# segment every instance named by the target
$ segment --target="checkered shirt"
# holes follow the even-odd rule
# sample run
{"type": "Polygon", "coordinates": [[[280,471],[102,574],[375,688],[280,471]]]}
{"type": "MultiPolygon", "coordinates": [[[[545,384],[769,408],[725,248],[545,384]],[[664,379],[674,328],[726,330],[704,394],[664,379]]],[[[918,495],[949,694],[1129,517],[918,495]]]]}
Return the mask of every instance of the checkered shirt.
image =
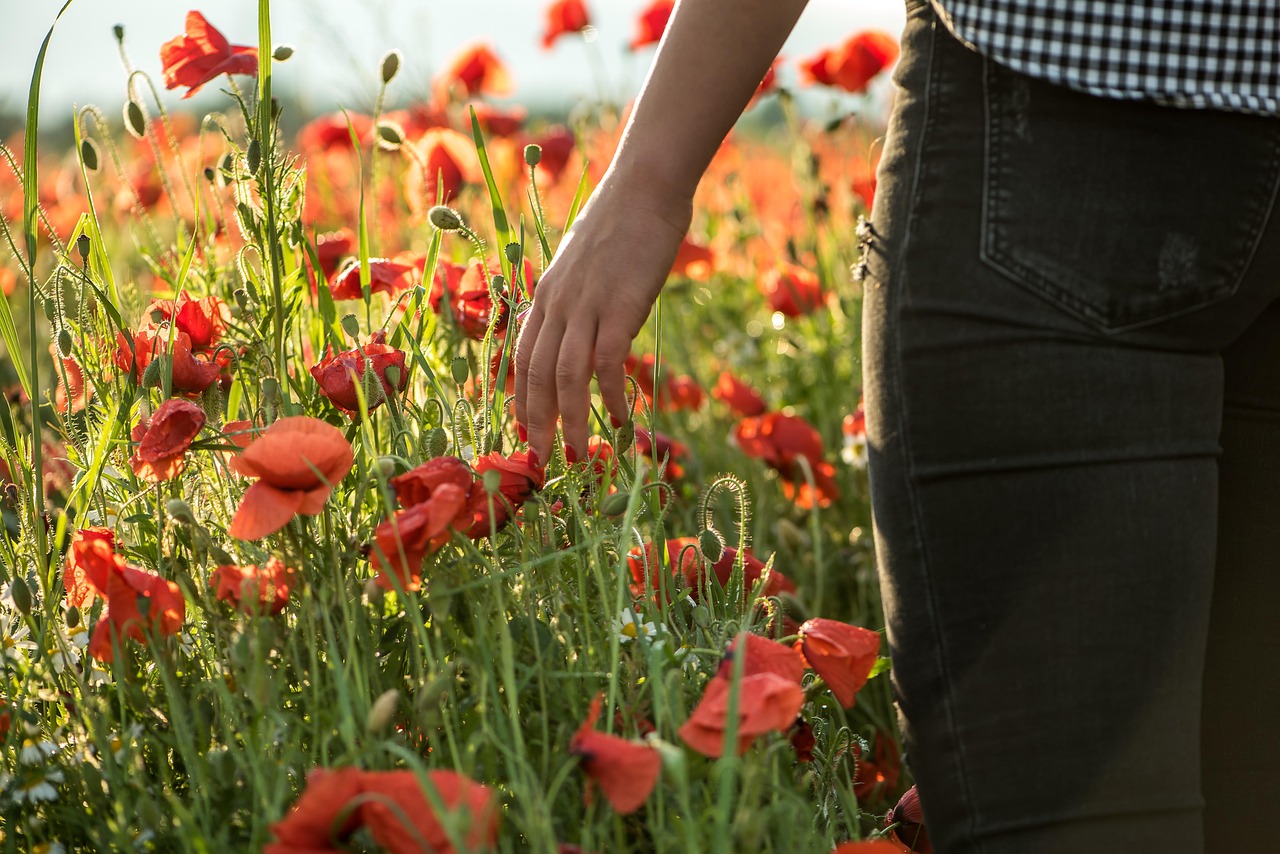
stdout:
{"type": "Polygon", "coordinates": [[[1141,0],[1126,2],[1102,0],[931,0],[945,23],[957,37],[994,61],[1031,76],[1104,97],[1148,100],[1177,107],[1206,108],[1273,115],[1280,114],[1280,0],[1141,0]]]}

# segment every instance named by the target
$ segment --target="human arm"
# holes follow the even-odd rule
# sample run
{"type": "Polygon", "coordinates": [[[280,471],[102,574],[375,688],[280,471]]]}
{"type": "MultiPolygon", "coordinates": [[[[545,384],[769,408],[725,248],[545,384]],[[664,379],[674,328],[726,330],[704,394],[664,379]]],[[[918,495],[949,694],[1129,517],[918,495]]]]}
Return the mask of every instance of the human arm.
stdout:
{"type": "Polygon", "coordinates": [[[679,0],[611,164],[572,228],[565,234],[557,254],[539,284],[535,300],[521,330],[516,353],[516,418],[526,432],[531,452],[541,463],[548,461],[558,413],[570,457],[585,453],[588,434],[589,384],[594,372],[605,405],[616,424],[628,417],[623,362],[662,287],[692,218],[692,199],[699,180],[722,141],[742,111],[806,5],[807,0],[679,0]]]}

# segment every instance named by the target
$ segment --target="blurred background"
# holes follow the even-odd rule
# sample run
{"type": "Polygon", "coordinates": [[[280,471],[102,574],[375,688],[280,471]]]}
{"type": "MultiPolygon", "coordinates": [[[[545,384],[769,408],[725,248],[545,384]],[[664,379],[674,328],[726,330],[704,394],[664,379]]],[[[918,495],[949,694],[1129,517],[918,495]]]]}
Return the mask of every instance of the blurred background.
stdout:
{"type": "MultiPolygon", "coordinates": [[[[279,67],[273,82],[278,94],[293,107],[295,119],[343,107],[369,111],[375,97],[379,59],[390,48],[400,48],[405,61],[390,93],[394,104],[425,97],[431,77],[460,47],[477,40],[487,40],[510,68],[516,88],[513,98],[534,112],[562,113],[582,98],[628,101],[636,92],[655,49],[628,50],[637,14],[650,0],[597,0],[588,4],[596,28],[591,41],[566,36],[550,50],[542,50],[543,0],[276,0],[272,4],[273,41],[295,47],[294,57],[279,67]]],[[[69,127],[74,105],[96,104],[113,114],[124,102],[125,74],[112,26],[120,23],[125,29],[124,48],[134,66],[149,73],[161,88],[159,46],[182,32],[186,10],[196,8],[234,44],[257,45],[256,0],[187,0],[76,0],[58,25],[48,52],[42,88],[42,128],[69,127]]],[[[21,126],[35,55],[63,0],[1,0],[0,57],[0,130],[5,134],[21,126]]],[[[812,0],[782,54],[793,61],[834,45],[859,29],[878,28],[897,36],[905,19],[902,0],[812,0]]],[[[226,108],[220,85],[211,85],[186,104],[198,109],[226,108]]],[[[784,86],[796,82],[793,64],[781,75],[784,86]]],[[[178,92],[163,96],[170,107],[180,104],[178,92]]]]}

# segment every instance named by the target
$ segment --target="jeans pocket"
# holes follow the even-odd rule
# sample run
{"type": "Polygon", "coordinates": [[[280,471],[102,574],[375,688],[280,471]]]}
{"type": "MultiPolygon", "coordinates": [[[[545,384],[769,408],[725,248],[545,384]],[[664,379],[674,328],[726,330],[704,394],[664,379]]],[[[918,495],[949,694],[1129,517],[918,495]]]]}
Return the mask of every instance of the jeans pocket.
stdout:
{"type": "Polygon", "coordinates": [[[1116,332],[1153,324],[1227,298],[1236,291],[1256,247],[1273,204],[1280,167],[1280,119],[1217,111],[1177,109],[1139,102],[1099,98],[1025,76],[985,60],[986,141],[981,260],[1062,309],[1106,331],[1116,332]]]}

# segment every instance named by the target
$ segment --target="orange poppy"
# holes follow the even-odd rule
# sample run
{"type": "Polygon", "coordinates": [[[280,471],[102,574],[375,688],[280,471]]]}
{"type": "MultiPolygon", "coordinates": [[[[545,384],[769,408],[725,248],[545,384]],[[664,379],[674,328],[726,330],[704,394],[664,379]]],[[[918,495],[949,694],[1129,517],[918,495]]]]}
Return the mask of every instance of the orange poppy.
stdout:
{"type": "MultiPolygon", "coordinates": [[[[436,314],[443,314],[447,296],[448,310],[454,324],[468,337],[474,340],[483,340],[496,306],[490,288],[490,280],[496,271],[492,269],[486,270],[477,259],[464,266],[445,261],[439,262],[428,298],[429,305],[436,314]]],[[[504,300],[499,300],[497,307],[499,314],[494,330],[505,329],[508,319],[508,308],[504,300]]],[[[531,269],[526,268],[526,274],[531,273],[531,269]]]]}
{"type": "Polygon", "coordinates": [[[866,682],[878,656],[881,636],[876,632],[830,619],[813,618],[800,625],[800,638],[796,643],[796,649],[801,652],[808,663],[823,679],[844,708],[851,708],[855,702],[855,695],[866,682]]]}
{"type": "Polygon", "coordinates": [[[425,130],[419,139],[412,143],[416,151],[412,165],[404,174],[404,197],[416,219],[423,219],[432,205],[445,203],[457,196],[464,185],[482,181],[483,175],[472,137],[446,127],[436,127],[425,130]]]}
{"type": "Polygon", "coordinates": [[[232,471],[257,480],[246,492],[227,533],[236,539],[251,540],[260,539],[282,528],[297,514],[315,515],[321,512],[334,484],[338,483],[351,468],[354,458],[351,446],[340,430],[318,419],[305,416],[293,416],[277,420],[229,462],[232,471]]]}
{"type": "Polygon", "coordinates": [[[917,787],[913,784],[885,817],[885,825],[893,828],[889,831],[893,839],[904,845],[904,850],[921,854],[932,854],[933,847],[929,837],[918,795],[917,787]]]}
{"type": "Polygon", "coordinates": [[[600,713],[602,697],[598,694],[592,701],[586,719],[571,741],[568,751],[581,759],[582,767],[589,781],[585,794],[589,803],[592,783],[599,785],[614,810],[621,814],[629,814],[640,808],[655,786],[661,769],[660,755],[654,748],[619,737],[598,732],[594,729],[600,713]]]}
{"type": "Polygon", "coordinates": [[[183,86],[189,87],[183,98],[190,98],[206,84],[222,74],[257,75],[258,57],[256,47],[233,45],[197,11],[189,11],[186,17],[184,33],[163,44],[160,51],[164,82],[167,89],[174,89],[183,86]]]}
{"type": "Polygon", "coordinates": [[[70,357],[61,357],[54,353],[61,363],[61,370],[55,371],[55,408],[62,413],[84,411],[93,392],[85,381],[83,371],[77,361],[70,357]]]}
{"type": "Polygon", "coordinates": [[[827,506],[840,495],[834,476],[834,466],[823,460],[824,450],[821,435],[808,421],[798,416],[775,412],[769,412],[761,415],[742,418],[731,433],[734,440],[747,456],[759,458],[778,471],[784,480],[784,493],[802,507],[827,506]],[[814,488],[810,489],[799,461],[802,457],[807,462],[814,480],[814,488]]]}
{"type": "MultiPolygon", "coordinates": [[[[345,850],[338,846],[360,827],[367,829],[374,842],[393,854],[410,854],[427,850],[441,854],[457,854],[431,802],[424,792],[415,771],[364,771],[354,768],[315,769],[308,775],[307,784],[289,814],[269,828],[277,841],[267,844],[263,854],[296,854],[345,850]]],[[[443,806],[450,811],[466,810],[470,816],[464,839],[468,851],[495,845],[500,815],[497,801],[490,789],[454,772],[435,769],[425,774],[443,806]]]]}
{"type": "Polygon", "coordinates": [[[171,323],[178,331],[187,334],[193,352],[205,352],[217,344],[226,328],[230,318],[229,308],[221,298],[212,296],[196,299],[182,292],[176,300],[170,299],[154,300],[143,310],[141,330],[156,330],[164,323],[171,323]]]}
{"type": "Polygon", "coordinates": [[[661,38],[674,8],[674,0],[656,0],[638,14],[636,26],[636,33],[629,45],[630,49],[635,50],[648,45],[657,43],[661,38]]]}
{"type": "Polygon", "coordinates": [[[272,557],[263,568],[253,565],[219,565],[210,576],[210,584],[216,588],[215,597],[248,614],[279,614],[287,604],[296,574],[295,570],[287,567],[278,558],[272,557]]]}
{"type": "Polygon", "coordinates": [[[838,47],[824,50],[800,64],[804,82],[836,86],[854,93],[864,92],[869,81],[898,58],[899,51],[897,40],[887,33],[876,31],[864,31],[856,34],[838,47]]]}
{"type": "Polygon", "coordinates": [[[680,244],[669,275],[675,277],[683,277],[698,281],[706,281],[714,271],[716,257],[711,249],[695,242],[686,236],[680,244]]]}
{"type": "Polygon", "coordinates": [[[309,122],[300,129],[296,137],[298,149],[306,153],[315,153],[333,150],[353,151],[352,131],[361,143],[367,143],[372,137],[374,124],[372,118],[352,111],[339,111],[317,117],[309,122]]]}
{"type": "MultiPolygon", "coordinates": [[[[692,537],[667,539],[668,560],[696,600],[700,598],[703,587],[708,581],[705,570],[706,564],[697,547],[699,541],[692,537]]],[[[646,589],[657,590],[660,585],[666,586],[665,593],[669,598],[673,592],[671,583],[664,585],[660,578],[656,551],[652,544],[646,544],[643,549],[635,548],[629,552],[627,560],[633,580],[633,590],[641,596],[646,589]]],[[[711,572],[721,587],[728,585],[737,555],[736,548],[725,547],[719,560],[710,565],[711,572]]],[[[761,579],[766,564],[749,552],[743,553],[743,580],[745,591],[749,593],[761,579]]],[[[778,569],[772,568],[760,595],[775,596],[783,592],[795,592],[795,584],[778,569]]]]}
{"type": "Polygon", "coordinates": [[[512,80],[506,66],[488,44],[476,43],[465,48],[451,60],[435,81],[436,89],[446,95],[460,93],[467,97],[484,94],[500,97],[510,95],[513,90],[512,80]]]}
{"type": "Polygon", "coordinates": [[[335,354],[329,353],[316,365],[310,368],[310,373],[317,382],[322,394],[346,413],[354,417],[359,411],[358,381],[362,382],[367,369],[372,371],[383,392],[379,394],[376,387],[366,385],[364,391],[367,410],[371,412],[376,409],[387,399],[407,386],[408,376],[405,353],[385,343],[386,333],[379,329],[364,346],[335,354]],[[398,371],[397,381],[394,385],[387,379],[387,370],[393,367],[398,371]]]}
{"type": "Polygon", "coordinates": [[[145,481],[157,483],[171,479],[181,472],[184,467],[185,453],[206,422],[206,415],[200,407],[189,401],[178,399],[168,399],[159,406],[150,420],[144,418],[133,428],[131,438],[139,445],[129,461],[135,475],[145,481]]]}
{"type": "Polygon", "coordinates": [[[758,282],[758,288],[772,311],[791,317],[799,317],[821,308],[826,298],[816,273],[794,264],[783,263],[766,272],[758,282]]]}
{"type": "Polygon", "coordinates": [[[545,27],[542,39],[543,49],[549,49],[561,35],[583,31],[590,23],[584,0],[554,0],[548,7],[545,14],[545,27]]]}
{"type": "Polygon", "coordinates": [[[789,646],[752,633],[742,632],[731,643],[716,675],[730,679],[736,665],[735,660],[740,654],[745,656],[743,667],[743,677],[763,673],[772,673],[797,684],[801,683],[805,668],[805,661],[798,651],[789,646]],[[741,649],[744,637],[746,642],[745,650],[741,649]]]}
{"type": "MultiPolygon", "coordinates": [[[[785,732],[791,727],[804,703],[804,691],[798,683],[771,672],[763,672],[742,678],[739,685],[737,703],[736,753],[742,755],[756,738],[769,732],[785,732]]],[[[711,758],[722,757],[729,714],[730,680],[718,675],[709,682],[699,703],[684,725],[678,731],[681,738],[694,750],[711,758]]]]}
{"type": "Polygon", "coordinates": [[[832,854],[901,854],[908,849],[892,841],[881,839],[874,840],[858,841],[841,843],[833,850],[832,854]]]}
{"type": "MultiPolygon", "coordinates": [[[[414,283],[412,277],[415,265],[406,261],[388,258],[369,258],[370,293],[384,292],[393,294],[411,288],[414,283]]],[[[359,263],[354,259],[330,279],[329,286],[334,300],[355,300],[363,298],[359,263]]]]}
{"type": "Polygon", "coordinates": [[[166,330],[142,329],[127,337],[124,332],[118,332],[114,361],[118,368],[139,381],[148,365],[157,357],[167,352],[171,355],[170,367],[173,391],[192,393],[202,392],[218,380],[221,368],[218,364],[195,356],[192,351],[191,338],[184,332],[174,330],[171,350],[168,345],[170,332],[166,330]],[[133,340],[130,350],[130,336],[133,340]]]}
{"type": "Polygon", "coordinates": [[[486,134],[497,137],[510,137],[516,134],[524,124],[528,115],[527,111],[524,107],[517,105],[504,109],[482,102],[475,102],[467,106],[475,112],[477,123],[486,134]]]}
{"type": "Polygon", "coordinates": [[[759,415],[766,411],[766,404],[758,392],[748,384],[727,370],[720,373],[716,384],[711,391],[712,397],[725,403],[731,411],[740,416],[748,416],[759,415]]]}
{"type": "Polygon", "coordinates": [[[394,573],[401,587],[407,590],[418,590],[421,586],[420,566],[424,558],[448,541],[459,517],[468,507],[468,492],[455,484],[445,483],[432,490],[430,497],[424,501],[398,511],[375,528],[373,566],[379,570],[377,584],[386,589],[395,589],[395,584],[388,573],[394,573]]]}
{"type": "Polygon", "coordinates": [[[164,636],[171,636],[178,632],[185,617],[185,602],[177,585],[162,578],[157,574],[127,564],[117,555],[107,573],[105,595],[108,609],[95,625],[88,647],[89,653],[98,661],[111,661],[114,655],[113,643],[119,644],[125,636],[142,643],[146,641],[145,627],[164,636]],[[144,615],[138,604],[140,598],[148,599],[148,606],[144,615]]]}
{"type": "Polygon", "coordinates": [[[117,557],[114,552],[115,536],[113,530],[103,527],[91,527],[77,530],[73,535],[68,550],[63,575],[67,604],[74,607],[83,608],[92,602],[96,595],[105,595],[108,574],[116,562],[117,557]]]}

